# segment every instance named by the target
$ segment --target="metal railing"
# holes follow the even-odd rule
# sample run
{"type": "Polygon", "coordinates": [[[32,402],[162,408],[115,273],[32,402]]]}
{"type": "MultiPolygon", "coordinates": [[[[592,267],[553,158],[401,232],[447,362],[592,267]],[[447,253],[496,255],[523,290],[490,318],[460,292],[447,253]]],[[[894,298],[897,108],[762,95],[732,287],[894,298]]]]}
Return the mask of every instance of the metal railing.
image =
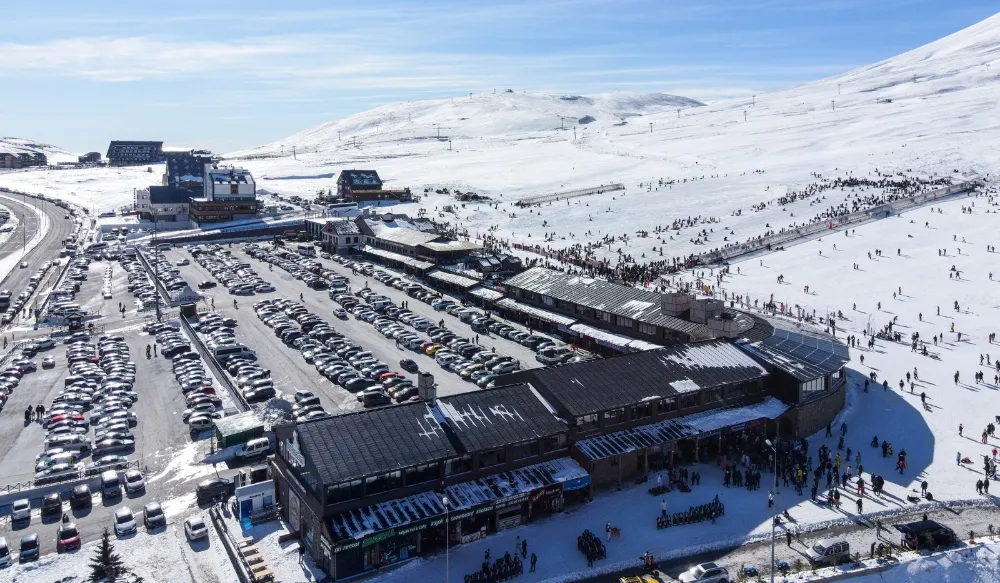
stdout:
{"type": "Polygon", "coordinates": [[[219,364],[212,354],[205,345],[186,317],[179,317],[182,326],[191,340],[193,346],[201,355],[203,360],[222,385],[223,385],[230,394],[237,408],[242,412],[249,410],[251,408],[241,393],[235,386],[225,370],[219,364]]]}
{"type": "Polygon", "coordinates": [[[131,469],[140,469],[140,462],[137,460],[127,461],[124,467],[116,467],[108,466],[92,468],[80,468],[74,473],[50,479],[32,480],[28,480],[21,482],[17,482],[0,486],[0,495],[19,493],[43,487],[48,487],[92,477],[99,475],[105,471],[112,469],[119,471],[125,471],[131,469]]]}
{"type": "Polygon", "coordinates": [[[515,204],[527,205],[560,200],[566,200],[579,197],[610,192],[625,190],[624,184],[620,183],[610,183],[610,184],[587,188],[524,197],[517,200],[515,204]]]}

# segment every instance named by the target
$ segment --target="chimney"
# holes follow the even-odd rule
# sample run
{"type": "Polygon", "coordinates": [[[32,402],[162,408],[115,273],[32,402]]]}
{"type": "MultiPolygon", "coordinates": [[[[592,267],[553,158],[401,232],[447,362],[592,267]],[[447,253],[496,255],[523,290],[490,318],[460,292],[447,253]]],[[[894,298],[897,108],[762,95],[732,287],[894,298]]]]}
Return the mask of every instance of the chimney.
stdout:
{"type": "Polygon", "coordinates": [[[690,297],[685,293],[677,291],[671,291],[661,295],[661,311],[666,314],[672,316],[677,317],[689,309],[689,305],[690,297]]]}
{"type": "Polygon", "coordinates": [[[436,403],[437,390],[433,375],[427,372],[420,372],[418,378],[418,396],[430,406],[434,406],[436,403]]]}

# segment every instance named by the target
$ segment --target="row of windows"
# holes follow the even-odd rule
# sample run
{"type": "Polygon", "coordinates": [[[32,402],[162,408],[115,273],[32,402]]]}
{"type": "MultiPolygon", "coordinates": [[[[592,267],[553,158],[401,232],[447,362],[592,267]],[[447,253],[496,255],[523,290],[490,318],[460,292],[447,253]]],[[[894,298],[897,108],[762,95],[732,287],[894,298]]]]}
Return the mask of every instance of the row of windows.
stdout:
{"type": "MultiPolygon", "coordinates": [[[[358,498],[379,494],[403,487],[433,482],[441,478],[441,464],[430,463],[388,473],[333,485],[326,488],[326,505],[332,505],[358,498]]],[[[466,455],[448,460],[443,463],[445,476],[450,477],[504,464],[508,462],[508,452],[506,448],[498,448],[493,450],[485,451],[478,454],[478,465],[473,455],[466,455]]],[[[540,441],[536,440],[510,446],[509,458],[513,461],[526,459],[566,447],[566,436],[561,434],[540,441]]]]}
{"type": "Polygon", "coordinates": [[[731,400],[743,398],[748,394],[762,390],[762,384],[751,384],[738,386],[691,392],[647,402],[631,407],[625,407],[579,417],[576,418],[576,425],[582,430],[586,430],[596,428],[600,425],[599,421],[603,416],[603,426],[608,426],[649,417],[656,416],[675,411],[688,409],[704,405],[718,404],[727,399],[731,400]]]}

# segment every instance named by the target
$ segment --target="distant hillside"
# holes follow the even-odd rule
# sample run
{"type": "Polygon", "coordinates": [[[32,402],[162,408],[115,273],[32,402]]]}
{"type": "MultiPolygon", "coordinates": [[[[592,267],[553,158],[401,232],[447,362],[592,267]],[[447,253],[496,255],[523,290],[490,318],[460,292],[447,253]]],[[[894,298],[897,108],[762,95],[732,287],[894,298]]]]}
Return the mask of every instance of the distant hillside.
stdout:
{"type": "Polygon", "coordinates": [[[321,152],[361,140],[367,143],[434,138],[499,138],[503,139],[523,137],[535,133],[588,125],[607,127],[624,124],[631,118],[702,106],[701,102],[689,98],[659,93],[627,93],[619,92],[588,95],[557,95],[529,92],[504,92],[475,94],[452,98],[393,103],[311,128],[274,143],[229,154],[233,157],[252,155],[272,155],[290,151],[293,145],[298,151],[321,152]]]}
{"type": "Polygon", "coordinates": [[[42,153],[46,155],[50,164],[61,162],[77,160],[77,154],[65,150],[53,145],[37,142],[28,139],[12,137],[0,137],[0,153],[10,153],[14,154],[23,153],[42,153]]]}

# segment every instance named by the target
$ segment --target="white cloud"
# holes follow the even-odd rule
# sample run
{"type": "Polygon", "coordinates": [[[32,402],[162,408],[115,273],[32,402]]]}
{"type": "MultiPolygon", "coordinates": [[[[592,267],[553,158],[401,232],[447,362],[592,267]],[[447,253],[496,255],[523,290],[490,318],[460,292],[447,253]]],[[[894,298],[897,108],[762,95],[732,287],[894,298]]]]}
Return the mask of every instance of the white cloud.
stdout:
{"type": "Polygon", "coordinates": [[[308,50],[303,45],[290,39],[270,38],[216,42],[171,41],[145,37],[127,37],[121,38],[98,37],[57,39],[37,44],[0,43],[0,52],[9,60],[0,71],[3,76],[23,72],[42,72],[109,82],[133,81],[250,66],[255,60],[267,57],[294,55],[308,50]]]}

